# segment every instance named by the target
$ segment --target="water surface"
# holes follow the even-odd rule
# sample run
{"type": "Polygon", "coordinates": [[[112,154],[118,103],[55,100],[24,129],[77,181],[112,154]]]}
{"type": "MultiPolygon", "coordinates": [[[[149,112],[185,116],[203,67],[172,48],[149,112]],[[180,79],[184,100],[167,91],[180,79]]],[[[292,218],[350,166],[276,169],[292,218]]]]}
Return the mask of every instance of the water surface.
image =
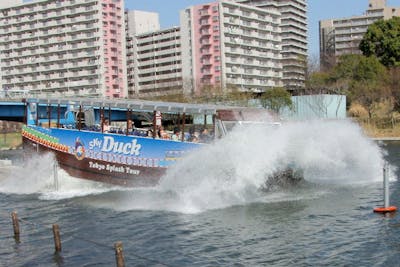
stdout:
{"type": "Polygon", "coordinates": [[[128,189],[106,186],[72,178],[59,170],[59,190],[55,191],[53,185],[51,155],[20,164],[8,176],[4,173],[0,180],[0,266],[116,266],[113,245],[116,241],[123,241],[126,266],[391,266],[398,266],[400,242],[398,214],[388,217],[372,213],[373,208],[382,204],[382,163],[384,158],[390,162],[391,204],[400,206],[400,186],[397,180],[400,164],[400,143],[391,142],[378,145],[362,136],[358,128],[350,123],[317,125],[312,123],[305,125],[291,125],[285,131],[266,133],[270,141],[260,142],[256,132],[234,134],[231,138],[197,154],[195,159],[190,157],[169,172],[158,187],[147,189],[128,189]],[[266,193],[256,189],[277,163],[290,160],[304,169],[308,183],[302,187],[266,193]],[[55,255],[51,226],[54,222],[60,225],[63,252],[55,255]],[[18,244],[13,238],[10,212],[18,211],[22,235],[18,244]]]}

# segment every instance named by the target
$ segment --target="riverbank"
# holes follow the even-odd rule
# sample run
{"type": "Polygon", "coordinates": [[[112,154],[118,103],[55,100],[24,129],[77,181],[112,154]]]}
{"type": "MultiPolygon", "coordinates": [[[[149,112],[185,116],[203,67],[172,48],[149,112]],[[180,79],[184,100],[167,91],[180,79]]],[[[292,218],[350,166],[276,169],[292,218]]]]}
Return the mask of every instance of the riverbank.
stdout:
{"type": "Polygon", "coordinates": [[[360,126],[363,130],[366,135],[371,138],[377,140],[391,141],[395,141],[400,140],[400,125],[396,124],[384,127],[378,127],[374,124],[362,122],[358,122],[356,121],[360,126]]]}
{"type": "Polygon", "coordinates": [[[20,148],[22,145],[22,140],[21,133],[19,132],[11,132],[9,133],[4,133],[0,134],[0,150],[4,150],[15,149],[20,148]]]}

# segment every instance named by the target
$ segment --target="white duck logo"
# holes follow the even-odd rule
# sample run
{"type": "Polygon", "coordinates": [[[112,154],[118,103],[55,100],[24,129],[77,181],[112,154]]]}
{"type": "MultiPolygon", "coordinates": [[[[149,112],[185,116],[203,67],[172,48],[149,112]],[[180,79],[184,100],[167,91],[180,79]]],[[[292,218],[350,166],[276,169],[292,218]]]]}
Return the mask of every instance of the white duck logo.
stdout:
{"type": "Polygon", "coordinates": [[[85,158],[85,149],[84,145],[78,136],[75,141],[75,157],[79,160],[81,160],[85,158]]]}

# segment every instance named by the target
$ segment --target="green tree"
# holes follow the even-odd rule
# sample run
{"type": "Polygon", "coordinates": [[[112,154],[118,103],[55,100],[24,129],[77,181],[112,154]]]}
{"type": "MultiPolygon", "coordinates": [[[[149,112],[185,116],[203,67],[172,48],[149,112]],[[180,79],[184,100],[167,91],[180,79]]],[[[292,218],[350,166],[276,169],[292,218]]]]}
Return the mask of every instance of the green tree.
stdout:
{"type": "Polygon", "coordinates": [[[332,80],[331,75],[329,72],[314,72],[312,73],[311,73],[306,81],[306,85],[308,90],[311,90],[311,92],[318,92],[325,91],[331,87],[332,80]]]}
{"type": "Polygon", "coordinates": [[[370,56],[375,55],[380,61],[384,65],[388,67],[395,66],[400,66],[400,17],[393,17],[392,19],[386,20],[379,20],[369,26],[367,31],[360,43],[359,47],[365,56],[370,56]]]}
{"type": "Polygon", "coordinates": [[[293,108],[292,107],[293,103],[292,102],[290,93],[283,88],[278,87],[267,91],[263,93],[260,97],[261,103],[263,107],[271,110],[279,114],[281,110],[285,107],[293,108]]]}
{"type": "Polygon", "coordinates": [[[399,111],[400,111],[400,67],[393,67],[389,69],[389,84],[393,99],[394,105],[394,110],[399,111]]]}
{"type": "Polygon", "coordinates": [[[380,101],[390,97],[390,91],[387,86],[388,78],[387,69],[379,61],[375,56],[366,57],[361,55],[345,55],[340,58],[339,63],[334,67],[333,78],[337,84],[340,84],[351,102],[358,102],[366,108],[371,118],[374,105],[375,104],[380,101]]]}

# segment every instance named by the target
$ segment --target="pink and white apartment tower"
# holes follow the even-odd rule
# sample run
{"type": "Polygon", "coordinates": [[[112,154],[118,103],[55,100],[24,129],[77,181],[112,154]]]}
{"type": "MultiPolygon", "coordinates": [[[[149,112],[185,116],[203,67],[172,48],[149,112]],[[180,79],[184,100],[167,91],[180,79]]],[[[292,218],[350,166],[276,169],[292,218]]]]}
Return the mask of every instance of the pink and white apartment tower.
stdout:
{"type": "Polygon", "coordinates": [[[0,58],[1,75],[0,86],[9,90],[25,90],[37,95],[68,96],[91,96],[117,98],[127,96],[127,80],[126,75],[124,5],[124,0],[37,0],[26,2],[15,0],[14,2],[8,1],[0,1],[0,58]]]}
{"type": "Polygon", "coordinates": [[[263,92],[273,87],[282,86],[281,41],[280,14],[277,10],[268,10],[226,1],[222,1],[193,6],[181,12],[182,73],[185,94],[199,94],[205,86],[219,87],[225,90],[229,87],[235,87],[242,91],[263,92]]]}

